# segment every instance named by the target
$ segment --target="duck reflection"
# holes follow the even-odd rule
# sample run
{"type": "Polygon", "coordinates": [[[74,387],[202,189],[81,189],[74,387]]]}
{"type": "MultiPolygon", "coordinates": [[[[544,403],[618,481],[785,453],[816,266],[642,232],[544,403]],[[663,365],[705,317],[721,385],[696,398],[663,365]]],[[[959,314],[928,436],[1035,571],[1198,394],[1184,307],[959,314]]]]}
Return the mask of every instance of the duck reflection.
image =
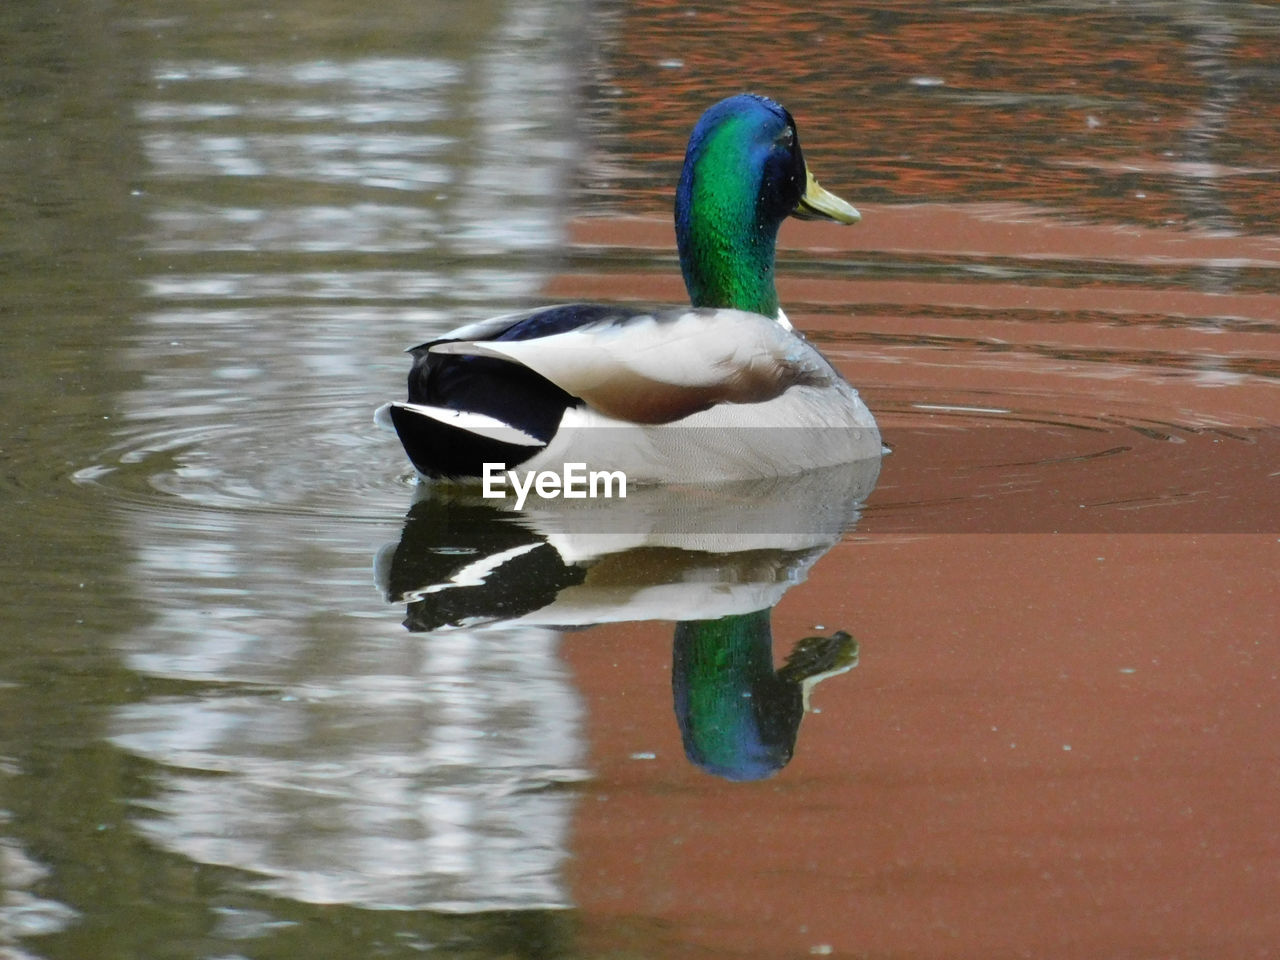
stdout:
{"type": "Polygon", "coordinates": [[[797,476],[712,487],[655,487],[635,489],[627,499],[606,502],[543,500],[518,512],[506,501],[481,498],[477,490],[427,486],[410,510],[399,541],[383,549],[376,560],[377,582],[389,601],[406,603],[406,629],[425,632],[513,625],[573,628],[627,620],[675,620],[672,682],[675,713],[688,759],[704,771],[732,780],[756,780],[772,775],[789,763],[813,685],[856,666],[858,644],[844,631],[801,639],[780,669],[773,669],[771,610],[857,519],[859,507],[874,486],[879,462],[859,463],[797,476]]]}
{"type": "Polygon", "coordinates": [[[808,708],[809,691],[821,680],[850,670],[857,664],[858,644],[847,632],[837,631],[831,636],[802,638],[779,670],[773,667],[770,609],[711,620],[678,622],[675,630],[672,679],[676,715],[687,759],[707,772],[735,781],[763,779],[779,771],[791,760],[801,719],[808,708]]]}

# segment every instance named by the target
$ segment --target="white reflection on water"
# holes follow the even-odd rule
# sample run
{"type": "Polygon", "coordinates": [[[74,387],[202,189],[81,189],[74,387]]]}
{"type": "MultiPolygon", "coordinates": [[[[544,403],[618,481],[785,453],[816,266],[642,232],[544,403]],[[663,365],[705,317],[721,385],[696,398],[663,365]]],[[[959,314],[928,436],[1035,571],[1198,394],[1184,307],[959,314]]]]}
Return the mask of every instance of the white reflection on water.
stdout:
{"type": "Polygon", "coordinates": [[[559,871],[575,795],[555,786],[584,778],[579,698],[557,654],[558,633],[537,627],[455,632],[441,638],[410,635],[374,591],[369,561],[409,504],[400,451],[371,426],[371,410],[405,375],[400,351],[457,320],[457,305],[484,298],[487,308],[535,295],[544,275],[528,257],[559,246],[573,83],[563,38],[574,6],[519,4],[472,57],[377,58],[262,64],[201,60],[164,62],[153,69],[158,97],[135,108],[150,168],[145,191],[155,269],[143,286],[156,309],[142,319],[127,357],[143,384],[129,396],[117,480],[135,495],[130,504],[136,584],[150,623],[120,645],[131,670],[172,683],[114,714],[112,741],[160,767],[137,826],[153,843],[197,861],[251,872],[262,889],[304,901],[459,911],[569,906],[559,871]],[[366,253],[416,255],[409,270],[359,258],[366,253]],[[476,254],[504,257],[490,269],[456,264],[476,254]],[[230,267],[209,257],[246,255],[230,267]]]}
{"type": "MultiPolygon", "coordinates": [[[[524,289],[521,278],[512,278],[503,270],[470,269],[456,271],[447,276],[435,271],[387,270],[290,273],[202,273],[155,276],[146,280],[147,295],[164,300],[285,298],[319,300],[417,300],[448,295],[456,300],[475,299],[499,291],[502,296],[517,296],[524,289]],[[485,293],[472,293],[473,288],[485,293]]],[[[344,317],[349,322],[352,313],[344,311],[344,317]]]]}
{"type": "MultiPolygon", "coordinates": [[[[37,895],[36,890],[50,873],[50,869],[32,857],[15,839],[0,834],[0,956],[7,960],[24,960],[34,956],[16,945],[24,938],[50,935],[70,928],[81,916],[76,910],[62,902],[37,895]]],[[[1,812],[0,823],[8,818],[1,812]]]]}
{"type": "Polygon", "coordinates": [[[253,636],[246,622],[280,621],[259,615],[211,621],[200,610],[167,616],[165,633],[185,632],[197,649],[151,649],[129,658],[132,668],[156,676],[206,678],[248,674],[260,683],[277,674],[297,677],[271,692],[156,698],[117,711],[115,743],[170,768],[139,827],[151,840],[201,862],[251,870],[264,876],[258,887],[306,901],[459,910],[568,906],[558,875],[575,797],[547,786],[580,780],[579,703],[556,656],[557,633],[536,629],[457,633],[361,651],[369,655],[332,673],[299,662],[315,658],[314,641],[298,636],[253,636]]]}
{"type": "Polygon", "coordinates": [[[143,145],[157,175],[174,177],[217,176],[280,177],[324,183],[344,183],[412,190],[447,184],[451,172],[445,164],[426,160],[450,144],[446,138],[383,133],[360,138],[325,134],[266,134],[243,136],[162,133],[145,136],[143,145]]]}
{"type": "MultiPolygon", "coordinates": [[[[338,90],[372,93],[384,98],[389,92],[404,92],[419,96],[439,95],[443,87],[461,81],[464,76],[463,66],[453,61],[427,58],[370,57],[350,60],[317,60],[289,63],[230,63],[208,60],[174,61],[158,63],[153,70],[153,79],[160,85],[205,81],[238,81],[265,86],[274,86],[297,92],[298,88],[331,86],[338,90]]],[[[546,11],[538,11],[534,18],[546,18],[546,11]]]]}
{"type": "Polygon", "coordinates": [[[166,253],[249,252],[415,252],[435,248],[440,222],[431,210],[371,203],[359,203],[348,206],[304,206],[282,209],[192,207],[160,210],[152,215],[153,233],[148,244],[153,251],[166,253]]]}
{"type": "Polygon", "coordinates": [[[431,101],[390,102],[357,99],[338,103],[318,103],[301,100],[277,100],[267,103],[187,103],[171,101],[154,101],[140,104],[134,113],[141,122],[162,124],[197,123],[213,119],[236,117],[280,123],[337,123],[354,124],[419,123],[444,119],[444,112],[438,103],[431,101]]]}

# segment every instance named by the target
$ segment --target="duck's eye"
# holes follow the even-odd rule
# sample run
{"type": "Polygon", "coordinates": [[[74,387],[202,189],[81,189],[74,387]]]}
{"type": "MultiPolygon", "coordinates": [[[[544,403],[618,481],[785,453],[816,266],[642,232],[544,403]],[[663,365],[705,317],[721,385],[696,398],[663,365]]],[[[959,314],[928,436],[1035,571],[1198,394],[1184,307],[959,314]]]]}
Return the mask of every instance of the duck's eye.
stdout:
{"type": "Polygon", "coordinates": [[[785,148],[789,148],[793,145],[795,138],[795,133],[793,128],[789,125],[784,128],[775,141],[776,144],[785,148]]]}

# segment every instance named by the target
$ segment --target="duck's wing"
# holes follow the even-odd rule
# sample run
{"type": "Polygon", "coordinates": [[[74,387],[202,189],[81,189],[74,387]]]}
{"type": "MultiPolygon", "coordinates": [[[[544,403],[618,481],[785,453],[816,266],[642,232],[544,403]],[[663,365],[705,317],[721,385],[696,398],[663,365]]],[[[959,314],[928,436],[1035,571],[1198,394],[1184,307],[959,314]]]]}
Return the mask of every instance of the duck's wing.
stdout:
{"type": "Polygon", "coordinates": [[[567,332],[605,320],[612,320],[637,314],[652,313],[663,308],[617,306],[597,303],[580,303],[551,305],[483,319],[460,326],[436,338],[406,351],[416,355],[444,342],[457,341],[523,340],[567,332]]]}
{"type": "MultiPolygon", "coordinates": [[[[599,309],[603,312],[586,322],[558,326],[553,315],[540,324],[546,328],[521,337],[513,325],[495,339],[468,339],[431,343],[429,353],[496,358],[524,366],[605,415],[635,423],[667,423],[722,403],[756,403],[773,399],[794,385],[823,385],[832,381],[833,371],[809,345],[773,320],[757,314],[730,309],[680,308],[665,310],[599,309]]],[[[538,326],[538,314],[527,315],[521,322],[526,326],[538,326]]]]}

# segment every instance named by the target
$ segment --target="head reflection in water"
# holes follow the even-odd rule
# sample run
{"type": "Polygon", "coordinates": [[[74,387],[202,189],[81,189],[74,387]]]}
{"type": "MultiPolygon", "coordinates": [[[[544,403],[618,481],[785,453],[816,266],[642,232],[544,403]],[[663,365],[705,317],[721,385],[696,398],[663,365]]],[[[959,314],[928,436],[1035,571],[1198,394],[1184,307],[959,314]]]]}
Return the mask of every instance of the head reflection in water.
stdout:
{"type": "Polygon", "coordinates": [[[830,637],[808,637],[799,642],[781,669],[773,670],[770,609],[712,620],[679,622],[675,630],[672,679],[676,715],[688,760],[708,772],[733,781],[760,780],[777,773],[790,761],[811,688],[823,679],[851,669],[857,663],[858,645],[846,632],[838,631],[830,637]]]}

